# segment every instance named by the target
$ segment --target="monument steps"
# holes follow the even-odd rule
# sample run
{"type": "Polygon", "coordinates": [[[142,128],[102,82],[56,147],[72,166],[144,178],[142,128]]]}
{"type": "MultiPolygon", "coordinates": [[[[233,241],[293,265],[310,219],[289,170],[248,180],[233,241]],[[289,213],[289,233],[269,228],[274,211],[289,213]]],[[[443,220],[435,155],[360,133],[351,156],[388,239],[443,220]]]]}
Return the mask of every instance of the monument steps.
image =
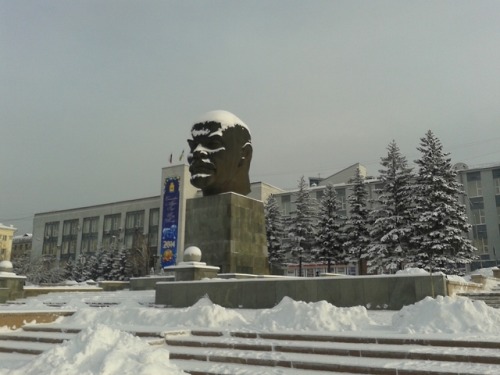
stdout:
{"type": "Polygon", "coordinates": [[[489,292],[466,293],[460,293],[457,295],[470,298],[472,300],[485,302],[488,306],[495,308],[500,308],[500,290],[493,290],[489,292]]]}
{"type": "MultiPolygon", "coordinates": [[[[65,325],[51,324],[32,324],[23,326],[21,330],[0,333],[0,353],[15,353],[37,355],[42,353],[47,350],[51,349],[55,345],[60,344],[76,336],[81,330],[81,328],[71,327],[65,325]]],[[[165,341],[161,332],[137,329],[139,330],[128,330],[126,331],[145,340],[151,345],[164,345],[165,341]]]]}
{"type": "Polygon", "coordinates": [[[264,367],[277,367],[285,369],[302,369],[304,373],[320,371],[357,374],[406,375],[438,375],[467,374],[462,367],[468,365],[479,366],[477,374],[482,374],[481,365],[488,366],[484,373],[491,373],[491,366],[497,366],[500,374],[500,342],[478,341],[411,339],[379,337],[361,337],[330,335],[284,334],[240,332],[192,331],[190,336],[165,337],[171,360],[192,375],[204,374],[215,375],[227,373],[229,367],[238,365],[255,366],[254,373],[261,373],[264,367]]]}
{"type": "MultiPolygon", "coordinates": [[[[130,326],[126,331],[142,338],[152,345],[164,345],[170,351],[170,360],[191,375],[219,375],[231,373],[242,375],[259,373],[259,375],[285,373],[289,375],[324,374],[428,375],[484,374],[500,373],[500,342],[430,339],[425,337],[389,336],[366,336],[331,334],[234,332],[203,330],[160,332],[145,328],[130,326]],[[474,371],[469,370],[473,365],[474,371]]],[[[19,330],[0,334],[0,360],[11,354],[19,357],[21,363],[75,336],[82,327],[54,323],[56,324],[29,324],[19,330]]]]}

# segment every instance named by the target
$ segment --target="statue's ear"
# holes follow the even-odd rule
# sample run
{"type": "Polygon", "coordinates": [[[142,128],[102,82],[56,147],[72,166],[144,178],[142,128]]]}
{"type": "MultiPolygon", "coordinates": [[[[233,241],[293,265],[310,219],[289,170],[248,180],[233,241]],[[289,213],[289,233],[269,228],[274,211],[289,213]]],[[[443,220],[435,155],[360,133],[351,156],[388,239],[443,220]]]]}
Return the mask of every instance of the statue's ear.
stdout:
{"type": "Polygon", "coordinates": [[[253,150],[252,145],[249,143],[247,143],[242,147],[241,152],[240,166],[246,163],[248,165],[250,165],[251,157],[252,159],[253,150]]]}

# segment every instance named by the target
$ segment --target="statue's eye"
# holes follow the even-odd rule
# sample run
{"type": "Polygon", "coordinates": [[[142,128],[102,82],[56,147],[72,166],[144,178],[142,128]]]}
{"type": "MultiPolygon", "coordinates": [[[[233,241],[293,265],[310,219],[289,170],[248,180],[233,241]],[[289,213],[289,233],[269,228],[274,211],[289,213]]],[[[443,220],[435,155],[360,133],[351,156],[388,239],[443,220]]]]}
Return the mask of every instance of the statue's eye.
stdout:
{"type": "Polygon", "coordinates": [[[217,149],[223,146],[221,141],[217,140],[213,139],[215,140],[211,140],[206,143],[206,147],[210,149],[217,149]]]}

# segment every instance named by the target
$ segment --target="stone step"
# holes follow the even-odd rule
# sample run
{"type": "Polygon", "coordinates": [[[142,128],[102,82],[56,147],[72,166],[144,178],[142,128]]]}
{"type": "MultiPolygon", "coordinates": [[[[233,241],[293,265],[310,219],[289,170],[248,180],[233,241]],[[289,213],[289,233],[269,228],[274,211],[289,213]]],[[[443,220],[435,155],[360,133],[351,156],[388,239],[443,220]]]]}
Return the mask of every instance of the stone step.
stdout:
{"type": "MultiPolygon", "coordinates": [[[[276,375],[280,374],[293,375],[312,375],[311,370],[286,368],[280,371],[276,366],[252,366],[244,367],[239,364],[224,363],[223,365],[210,362],[203,362],[190,360],[172,359],[169,360],[187,373],[193,375],[225,375],[229,374],[248,375],[276,375]]],[[[346,372],[318,371],[314,371],[314,375],[362,375],[362,373],[346,372]]]]}
{"type": "Polygon", "coordinates": [[[500,342],[452,340],[435,340],[423,338],[381,337],[269,333],[241,332],[193,331],[191,335],[172,337],[167,334],[166,339],[171,359],[185,371],[193,375],[204,374],[213,375],[233,373],[231,369],[239,366],[246,369],[256,368],[240,374],[273,374],[277,372],[266,372],[268,368],[282,368],[284,373],[288,374],[290,370],[301,371],[305,374],[319,371],[333,373],[397,375],[418,375],[495,374],[500,373],[500,342]]]}
{"type": "MultiPolygon", "coordinates": [[[[82,328],[56,324],[31,324],[25,326],[20,330],[0,333],[0,353],[12,353],[38,355],[65,341],[69,340],[78,334],[82,328]]],[[[165,340],[162,332],[158,332],[154,330],[136,329],[131,329],[126,331],[143,339],[151,345],[165,345],[165,340]]]]}
{"type": "Polygon", "coordinates": [[[403,375],[471,375],[500,374],[500,365],[469,363],[448,363],[444,366],[442,361],[429,360],[369,358],[328,355],[285,353],[264,353],[246,350],[230,350],[215,348],[206,349],[200,348],[181,348],[168,346],[171,359],[213,364],[213,368],[201,373],[212,374],[228,374],[224,366],[228,364],[248,367],[255,366],[254,373],[258,373],[261,366],[273,367],[287,369],[298,369],[310,371],[341,372],[347,372],[357,374],[403,375]]]}
{"type": "Polygon", "coordinates": [[[439,349],[432,347],[423,348],[419,345],[394,345],[374,344],[369,347],[365,344],[327,343],[320,343],[300,341],[281,343],[275,340],[254,340],[244,339],[225,341],[211,339],[185,338],[166,339],[167,346],[182,346],[192,348],[210,348],[265,352],[273,352],[307,354],[315,354],[333,356],[346,356],[353,357],[399,359],[420,360],[428,360],[449,362],[479,363],[500,365],[500,351],[493,349],[476,350],[474,355],[460,347],[450,352],[449,348],[439,349]]]}
{"type": "Polygon", "coordinates": [[[0,333],[0,341],[4,341],[8,340],[13,341],[27,341],[34,342],[51,343],[56,344],[61,343],[74,337],[76,333],[56,333],[40,332],[18,331],[8,332],[0,333]]]}
{"type": "MultiPolygon", "coordinates": [[[[268,339],[290,341],[334,342],[345,343],[376,344],[399,345],[413,345],[432,346],[455,347],[479,348],[490,349],[500,349],[500,341],[464,340],[455,340],[439,339],[423,337],[410,337],[406,335],[396,336],[369,336],[326,334],[288,333],[265,333],[232,331],[227,334],[232,337],[258,339],[268,339]]],[[[226,335],[225,333],[220,331],[198,330],[191,331],[191,336],[218,337],[222,337],[226,335]]]]}
{"type": "Polygon", "coordinates": [[[23,342],[11,340],[0,340],[0,352],[7,353],[13,353],[28,354],[37,355],[42,353],[47,350],[51,349],[56,344],[52,343],[44,343],[35,341],[31,342],[23,342]]]}
{"type": "Polygon", "coordinates": [[[477,301],[481,301],[485,302],[488,306],[495,308],[500,308],[500,293],[464,293],[458,295],[469,298],[472,300],[477,301]]]}
{"type": "MultiPolygon", "coordinates": [[[[84,327],[72,325],[55,323],[53,324],[29,324],[22,327],[23,331],[28,332],[49,332],[72,333],[79,333],[84,327]]],[[[135,326],[131,326],[126,328],[126,329],[122,328],[120,329],[124,331],[139,337],[148,338],[161,338],[163,339],[165,332],[147,327],[135,326]]]]}

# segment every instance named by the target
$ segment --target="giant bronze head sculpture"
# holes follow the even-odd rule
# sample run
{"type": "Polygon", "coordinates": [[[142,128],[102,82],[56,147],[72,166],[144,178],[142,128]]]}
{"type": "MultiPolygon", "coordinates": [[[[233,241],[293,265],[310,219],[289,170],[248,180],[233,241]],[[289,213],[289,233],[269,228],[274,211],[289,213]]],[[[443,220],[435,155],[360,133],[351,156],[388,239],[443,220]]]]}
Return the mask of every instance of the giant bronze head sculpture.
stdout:
{"type": "Polygon", "coordinates": [[[246,195],[250,192],[249,170],[252,154],[251,136],[248,127],[237,117],[230,112],[218,110],[206,113],[192,126],[191,133],[192,139],[188,140],[190,151],[188,158],[189,168],[191,175],[191,184],[202,190],[204,196],[212,195],[230,192],[246,195]]]}

